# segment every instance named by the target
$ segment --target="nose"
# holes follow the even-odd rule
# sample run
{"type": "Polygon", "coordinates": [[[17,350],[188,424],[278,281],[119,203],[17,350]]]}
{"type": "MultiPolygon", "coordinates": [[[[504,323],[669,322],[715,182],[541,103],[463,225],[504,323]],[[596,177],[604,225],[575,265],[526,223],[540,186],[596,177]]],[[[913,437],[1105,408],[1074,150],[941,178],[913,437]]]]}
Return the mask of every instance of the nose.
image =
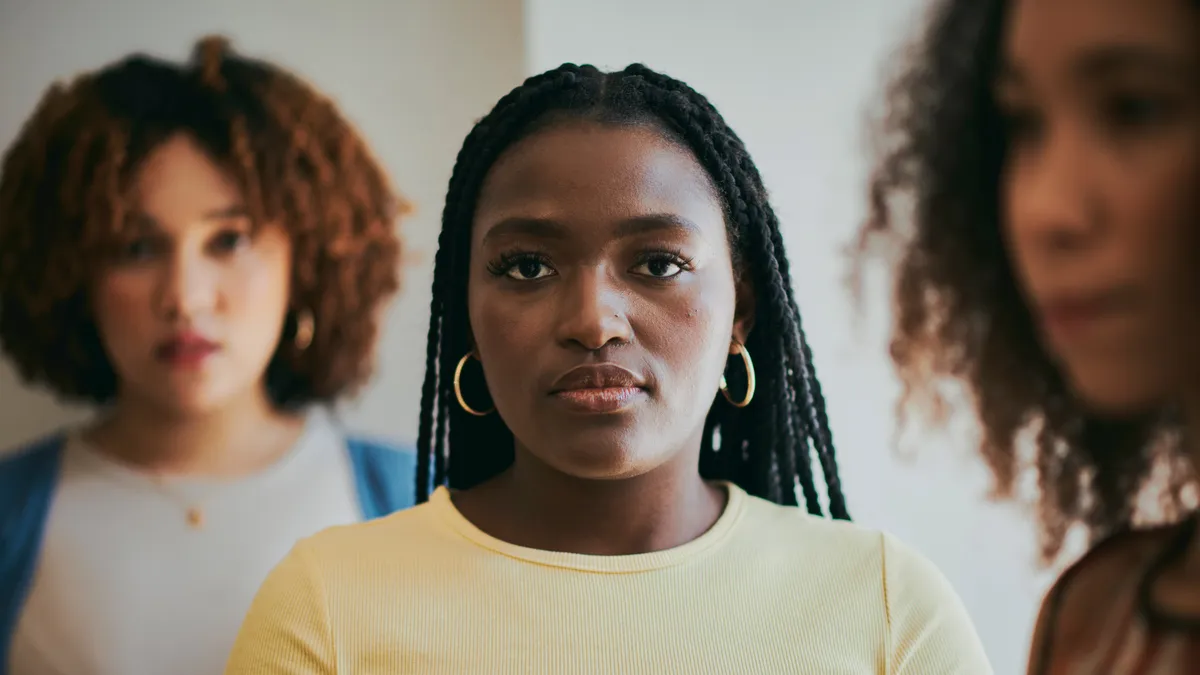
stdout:
{"type": "Polygon", "coordinates": [[[160,315],[170,321],[190,322],[197,315],[212,309],[216,299],[216,279],[212,265],[200,255],[191,255],[184,251],[177,251],[163,261],[160,272],[156,291],[156,309],[160,315]]]}
{"type": "Polygon", "coordinates": [[[560,300],[557,336],[560,344],[595,351],[609,345],[629,343],[633,332],[627,318],[626,309],[628,293],[611,278],[602,266],[579,271],[564,282],[565,292],[560,300]]]}
{"type": "Polygon", "coordinates": [[[1065,128],[1048,131],[1037,148],[1013,149],[1009,159],[1005,184],[1006,218],[1009,235],[1017,246],[1046,252],[1075,249],[1085,245],[1099,224],[1098,195],[1090,186],[1095,159],[1089,150],[1096,142],[1087,140],[1081,131],[1065,128]]]}

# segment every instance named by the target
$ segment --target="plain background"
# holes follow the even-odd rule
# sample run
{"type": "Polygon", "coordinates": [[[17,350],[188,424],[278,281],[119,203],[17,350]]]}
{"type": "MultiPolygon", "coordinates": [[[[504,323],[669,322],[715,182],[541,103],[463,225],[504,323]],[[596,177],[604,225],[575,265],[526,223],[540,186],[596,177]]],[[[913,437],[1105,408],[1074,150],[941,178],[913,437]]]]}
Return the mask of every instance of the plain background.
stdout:
{"type": "MultiPolygon", "coordinates": [[[[884,68],[921,17],[923,0],[582,0],[205,0],[0,0],[0,142],[6,147],[48,83],[137,50],[182,59],[193,40],[207,32],[224,32],[246,53],[280,60],[335,97],[376,148],[403,193],[419,208],[402,226],[412,258],[402,296],[392,309],[382,341],[379,375],[359,401],[345,407],[346,418],[365,431],[410,439],[415,436],[428,312],[429,282],[444,192],[457,148],[475,120],[522,77],[570,61],[617,69],[637,60],[687,81],[711,99],[747,143],[767,181],[784,227],[799,302],[824,386],[850,508],[858,522],[892,531],[935,561],[962,595],[1000,675],[1023,672],[1029,632],[1047,579],[1034,568],[1033,525],[1023,511],[986,502],[987,476],[974,457],[971,429],[925,430],[906,439],[915,456],[902,455],[894,441],[896,381],[885,358],[886,293],[877,286],[858,318],[843,282],[848,266],[844,248],[864,214],[869,155],[864,141],[866,113],[878,97],[884,68]]],[[[9,369],[0,366],[0,448],[8,448],[86,414],[21,386],[9,369]]]]}

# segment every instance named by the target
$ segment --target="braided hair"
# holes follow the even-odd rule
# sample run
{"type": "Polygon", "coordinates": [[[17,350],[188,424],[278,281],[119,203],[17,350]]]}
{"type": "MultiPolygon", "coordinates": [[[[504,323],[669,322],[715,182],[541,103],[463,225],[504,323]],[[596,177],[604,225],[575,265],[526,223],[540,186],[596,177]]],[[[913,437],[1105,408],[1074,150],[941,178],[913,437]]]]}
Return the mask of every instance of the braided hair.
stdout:
{"type": "MultiPolygon", "coordinates": [[[[749,334],[745,348],[756,357],[759,396],[745,409],[729,405],[718,396],[706,418],[699,467],[705,479],[730,480],[751,494],[785,505],[798,505],[797,485],[811,514],[824,514],[814,479],[812,456],[817,458],[828,494],[828,513],[836,519],[850,519],[841,488],[825,406],[794,296],[778,220],[769,203],[762,179],[740,138],[730,129],[712,104],[688,85],[636,63],[619,72],[605,73],[586,65],[567,64],[532,77],[503,97],[467,136],[460,151],[449,184],[435,264],[418,440],[417,497],[425,502],[432,486],[446,484],[461,490],[478,484],[511,466],[514,453],[513,435],[498,415],[471,416],[457,406],[452,386],[456,362],[471,349],[467,309],[467,285],[472,225],[481,184],[496,159],[515,142],[559,120],[582,119],[608,124],[652,126],[690,150],[712,179],[724,204],[735,271],[748,276],[757,294],[756,329],[749,334]]],[[[741,367],[730,368],[729,386],[745,383],[741,367]]]]}

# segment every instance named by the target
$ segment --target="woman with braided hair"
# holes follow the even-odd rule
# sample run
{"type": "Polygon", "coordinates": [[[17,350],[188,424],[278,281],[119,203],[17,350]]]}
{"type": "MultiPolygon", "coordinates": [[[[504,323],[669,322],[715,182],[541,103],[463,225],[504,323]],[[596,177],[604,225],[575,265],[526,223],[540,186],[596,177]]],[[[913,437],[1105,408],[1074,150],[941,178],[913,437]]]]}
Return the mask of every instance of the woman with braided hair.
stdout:
{"type": "Polygon", "coordinates": [[[460,673],[989,673],[989,668],[962,604],[932,565],[889,536],[849,523],[822,398],[793,295],[778,222],[747,149],[708,101],[683,83],[637,65],[612,74],[570,64],[531,78],[503,98],[466,138],[450,181],[434,273],[416,488],[423,505],[369,524],[336,528],[301,542],[269,577],[250,611],[227,668],[228,675],[460,673]]]}
{"type": "Polygon", "coordinates": [[[180,65],[136,54],[49,90],[5,155],[0,170],[0,347],[26,381],[98,409],[94,421],[31,443],[0,458],[0,674],[37,675],[52,673],[212,675],[219,672],[256,588],[297,539],[331,526],[378,516],[413,504],[413,453],[346,434],[324,408],[355,389],[370,373],[380,309],[397,288],[400,245],[394,225],[404,206],[363,141],[329,100],[278,66],[233,54],[220,38],[201,41],[191,62],[180,65]]]}

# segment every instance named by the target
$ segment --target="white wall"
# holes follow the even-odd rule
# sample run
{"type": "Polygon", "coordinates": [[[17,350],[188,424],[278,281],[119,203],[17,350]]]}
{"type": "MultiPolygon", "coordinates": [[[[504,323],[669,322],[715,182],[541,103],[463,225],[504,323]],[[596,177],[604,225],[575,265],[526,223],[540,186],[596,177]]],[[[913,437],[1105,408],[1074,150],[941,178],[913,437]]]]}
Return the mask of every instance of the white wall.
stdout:
{"type": "MultiPolygon", "coordinates": [[[[205,0],[0,0],[0,147],[7,147],[48,83],[138,50],[184,59],[197,36],[213,31],[232,36],[234,47],[249,53],[279,60],[334,97],[371,142],[403,194],[417,204],[417,213],[401,226],[416,262],[406,270],[405,289],[390,314],[382,342],[379,376],[357,404],[348,408],[346,418],[367,431],[403,437],[416,437],[432,264],[446,184],[459,146],[476,119],[521,78],[523,54],[521,0],[205,0]]],[[[7,366],[0,363],[0,450],[85,414],[57,406],[48,396],[22,389],[7,366]]]]}
{"type": "Polygon", "coordinates": [[[866,325],[858,327],[842,280],[847,268],[843,248],[863,216],[868,165],[863,132],[866,106],[879,90],[882,66],[921,18],[924,0],[660,0],[526,0],[527,71],[539,72],[569,61],[616,69],[636,60],[684,80],[709,97],[746,142],[767,182],[785,229],[797,294],[826,395],[848,500],[856,520],[894,532],[935,560],[960,592],[981,633],[998,675],[1023,673],[1028,637],[1046,579],[1034,574],[1033,525],[1016,510],[985,503],[986,475],[972,455],[968,434],[925,434],[915,440],[921,451],[914,461],[900,460],[892,442],[897,383],[885,359],[886,292],[872,293],[866,325]]]}
{"type": "MultiPolygon", "coordinates": [[[[841,248],[862,216],[866,160],[861,134],[863,106],[878,89],[879,66],[910,25],[919,0],[526,0],[523,20],[520,0],[289,0],[212,0],[202,3],[180,0],[0,0],[0,144],[6,146],[48,82],[139,48],[181,58],[194,38],[208,31],[226,32],[247,52],[280,59],[335,96],[371,140],[405,194],[418,203],[418,213],[403,226],[410,245],[420,257],[407,273],[407,285],[384,334],[380,375],[348,417],[366,430],[401,436],[415,435],[428,305],[428,285],[442,199],[455,152],[474,120],[523,76],[568,60],[618,68],[636,59],[688,81],[711,97],[748,144],[769,184],[786,231],[797,291],[824,384],[850,505],[858,521],[890,530],[922,550],[940,565],[965,599],[1000,675],[1021,673],[1028,635],[1044,581],[1033,574],[1032,526],[1015,512],[983,503],[985,477],[965,438],[928,434],[918,440],[922,454],[913,462],[900,461],[891,444],[896,383],[884,358],[885,295],[874,294],[865,338],[857,329],[841,281],[846,268],[841,248]]],[[[21,387],[0,364],[0,449],[81,415],[21,387]]]]}

